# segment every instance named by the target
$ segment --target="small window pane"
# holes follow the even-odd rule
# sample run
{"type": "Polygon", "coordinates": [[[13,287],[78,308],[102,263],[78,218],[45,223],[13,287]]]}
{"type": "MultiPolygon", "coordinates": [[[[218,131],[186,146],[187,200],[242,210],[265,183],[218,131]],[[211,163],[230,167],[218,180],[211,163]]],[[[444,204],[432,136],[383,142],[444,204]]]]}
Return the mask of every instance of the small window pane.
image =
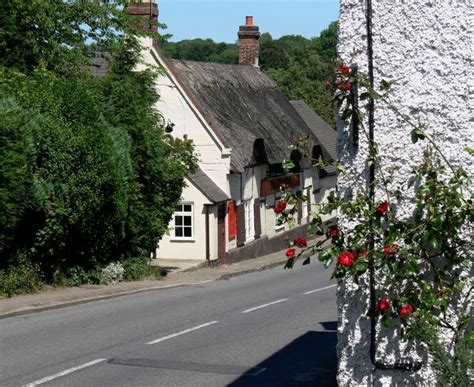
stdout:
{"type": "Polygon", "coordinates": [[[181,212],[183,210],[183,206],[181,205],[177,205],[176,209],[174,210],[177,212],[181,212]]]}
{"type": "Polygon", "coordinates": [[[192,235],[192,231],[191,227],[184,227],[184,236],[187,237],[191,237],[192,235]]]}
{"type": "Polygon", "coordinates": [[[191,217],[189,216],[185,216],[183,217],[184,219],[184,225],[187,226],[191,226],[192,222],[191,224],[191,217]]]}
{"type": "Polygon", "coordinates": [[[190,205],[186,205],[182,206],[184,207],[183,211],[186,212],[191,212],[191,210],[192,206],[190,205]]]}
{"type": "Polygon", "coordinates": [[[175,236],[178,237],[182,237],[183,235],[183,230],[180,226],[179,228],[176,228],[175,231],[175,236]]]}
{"type": "Polygon", "coordinates": [[[181,216],[175,216],[175,225],[177,226],[181,226],[183,223],[183,217],[181,216]]]}

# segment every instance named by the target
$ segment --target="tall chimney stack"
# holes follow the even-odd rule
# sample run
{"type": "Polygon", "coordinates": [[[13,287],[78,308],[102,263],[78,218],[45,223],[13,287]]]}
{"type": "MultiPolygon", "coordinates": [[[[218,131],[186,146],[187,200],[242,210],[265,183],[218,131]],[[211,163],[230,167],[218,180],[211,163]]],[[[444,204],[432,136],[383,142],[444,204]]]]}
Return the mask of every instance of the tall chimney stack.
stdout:
{"type": "Polygon", "coordinates": [[[258,67],[259,65],[259,40],[260,36],[259,27],[253,25],[253,16],[246,16],[246,21],[245,25],[239,27],[238,35],[239,41],[239,64],[249,64],[258,67]]]}
{"type": "Polygon", "coordinates": [[[153,0],[134,0],[136,1],[130,2],[126,5],[126,9],[127,13],[134,17],[134,26],[138,29],[148,31],[157,31],[157,20],[159,12],[157,3],[153,0]]]}

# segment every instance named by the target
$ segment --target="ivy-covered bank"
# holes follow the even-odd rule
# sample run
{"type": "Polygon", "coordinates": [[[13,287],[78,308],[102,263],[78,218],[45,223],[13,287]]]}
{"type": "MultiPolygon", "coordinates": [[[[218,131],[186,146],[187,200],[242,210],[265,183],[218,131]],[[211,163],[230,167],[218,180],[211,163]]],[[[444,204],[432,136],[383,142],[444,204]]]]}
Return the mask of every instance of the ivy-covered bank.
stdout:
{"type": "Polygon", "coordinates": [[[0,160],[0,274],[1,294],[31,291],[41,282],[76,284],[101,281],[102,269],[113,262],[127,260],[135,268],[140,257],[145,264],[163,234],[181,194],[185,176],[194,163],[193,144],[165,137],[161,115],[152,108],[158,98],[153,86],[156,73],[153,69],[137,72],[133,70],[138,62],[140,49],[137,38],[142,32],[135,29],[124,9],[125,2],[40,1],[32,2],[13,0],[0,4],[0,160]],[[90,70],[90,59],[100,51],[107,59],[109,70],[103,77],[96,77],[90,70]]]}

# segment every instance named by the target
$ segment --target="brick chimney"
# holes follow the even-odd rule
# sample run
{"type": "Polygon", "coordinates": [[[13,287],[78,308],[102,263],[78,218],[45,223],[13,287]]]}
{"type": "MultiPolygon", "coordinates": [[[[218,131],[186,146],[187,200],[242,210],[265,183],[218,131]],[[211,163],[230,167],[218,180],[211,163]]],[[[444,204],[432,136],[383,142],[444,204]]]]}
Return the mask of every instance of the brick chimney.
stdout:
{"type": "Polygon", "coordinates": [[[259,66],[259,40],[260,36],[259,27],[253,25],[253,16],[246,16],[246,21],[245,25],[239,27],[238,35],[239,41],[239,64],[250,64],[257,67],[259,66]]]}
{"type": "Polygon", "coordinates": [[[126,9],[127,13],[136,18],[134,24],[137,29],[148,31],[148,30],[157,31],[157,20],[159,12],[157,3],[153,0],[134,0],[136,1],[130,2],[126,5],[126,9]]]}

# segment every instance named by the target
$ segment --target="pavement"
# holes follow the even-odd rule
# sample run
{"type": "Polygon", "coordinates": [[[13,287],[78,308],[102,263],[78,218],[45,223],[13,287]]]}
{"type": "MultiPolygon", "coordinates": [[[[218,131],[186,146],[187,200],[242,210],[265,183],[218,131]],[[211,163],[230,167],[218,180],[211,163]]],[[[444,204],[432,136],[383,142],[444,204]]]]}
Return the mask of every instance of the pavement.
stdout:
{"type": "Polygon", "coordinates": [[[148,280],[105,285],[85,285],[80,287],[48,288],[38,293],[18,296],[7,299],[0,299],[0,319],[60,308],[102,300],[115,298],[136,293],[165,290],[172,288],[192,286],[220,280],[225,280],[236,276],[281,266],[286,262],[285,251],[281,251],[271,254],[228,265],[221,265],[217,266],[209,265],[206,261],[154,260],[153,264],[163,267],[168,274],[161,280],[148,280]]]}

